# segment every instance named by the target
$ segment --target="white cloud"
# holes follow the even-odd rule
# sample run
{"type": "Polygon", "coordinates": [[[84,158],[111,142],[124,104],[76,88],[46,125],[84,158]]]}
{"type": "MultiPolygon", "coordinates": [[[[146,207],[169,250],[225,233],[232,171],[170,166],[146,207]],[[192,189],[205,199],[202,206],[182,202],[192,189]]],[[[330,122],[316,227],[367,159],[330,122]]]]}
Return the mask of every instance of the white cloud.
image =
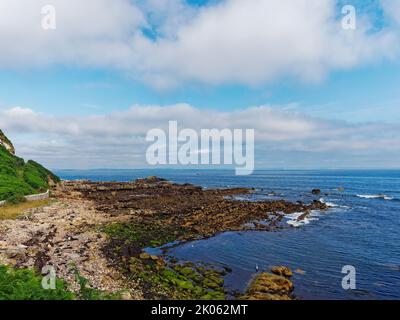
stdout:
{"type": "MultiPolygon", "coordinates": [[[[168,106],[135,106],[128,110],[116,112],[104,115],[76,117],[53,117],[22,108],[0,109],[0,128],[4,130],[16,144],[17,152],[28,158],[33,158],[56,168],[81,167],[87,168],[100,167],[138,167],[145,166],[145,151],[148,146],[145,141],[147,131],[154,128],[168,129],[168,120],[176,120],[181,128],[205,129],[242,128],[253,128],[256,133],[256,159],[260,165],[264,164],[268,165],[268,156],[288,153],[298,159],[297,165],[302,163],[301,156],[309,153],[317,157],[327,157],[333,161],[340,153],[352,157],[366,156],[357,162],[370,161],[375,157],[380,161],[400,162],[400,125],[372,123],[362,124],[349,124],[345,122],[333,122],[305,116],[297,113],[285,111],[269,106],[254,107],[239,111],[226,112],[200,109],[184,104],[168,106]]],[[[287,159],[287,154],[280,159],[287,159]]]]}
{"type": "MultiPolygon", "coordinates": [[[[398,33],[389,28],[376,33],[369,33],[366,19],[360,19],[356,32],[342,30],[334,0],[228,0],[204,7],[196,8],[189,6],[182,0],[156,0],[133,2],[126,0],[68,0],[51,0],[57,11],[57,31],[45,31],[41,29],[40,7],[49,2],[44,0],[2,0],[0,4],[0,68],[17,68],[30,66],[60,64],[74,64],[93,67],[112,68],[123,71],[156,87],[165,88],[178,85],[186,81],[198,81],[213,85],[229,83],[238,83],[248,85],[259,85],[278,78],[289,77],[309,81],[317,81],[332,70],[352,67],[375,60],[395,57],[398,52],[398,33]],[[155,31],[155,38],[149,38],[142,34],[143,28],[155,31]]],[[[393,0],[384,0],[389,13],[395,16],[398,9],[393,0]]]]}
{"type": "Polygon", "coordinates": [[[0,68],[45,65],[61,63],[70,64],[70,63],[94,66],[98,65],[103,66],[126,67],[132,57],[132,37],[141,25],[145,25],[145,20],[141,11],[131,4],[129,0],[87,0],[83,1],[75,0],[54,0],[50,1],[42,0],[1,0],[0,5],[0,41],[2,49],[0,53],[0,68]],[[57,30],[43,30],[41,25],[42,19],[41,8],[50,3],[56,8],[57,30]]]}
{"type": "Polygon", "coordinates": [[[342,30],[340,21],[336,19],[335,0],[282,0],[278,1],[268,0],[245,1],[241,0],[230,0],[200,11],[195,19],[178,30],[175,39],[164,39],[154,42],[144,38],[137,39],[137,50],[144,53],[141,64],[144,73],[158,80],[162,77],[174,80],[192,79],[212,84],[231,83],[240,83],[255,85],[286,76],[290,76],[310,81],[318,80],[331,70],[339,68],[348,68],[372,59],[393,56],[397,46],[395,34],[386,30],[376,34],[368,34],[366,24],[360,22],[356,31],[342,30]]]}
{"type": "Polygon", "coordinates": [[[382,5],[387,15],[391,18],[398,24],[400,25],[400,1],[396,0],[380,0],[382,1],[382,5]]]}

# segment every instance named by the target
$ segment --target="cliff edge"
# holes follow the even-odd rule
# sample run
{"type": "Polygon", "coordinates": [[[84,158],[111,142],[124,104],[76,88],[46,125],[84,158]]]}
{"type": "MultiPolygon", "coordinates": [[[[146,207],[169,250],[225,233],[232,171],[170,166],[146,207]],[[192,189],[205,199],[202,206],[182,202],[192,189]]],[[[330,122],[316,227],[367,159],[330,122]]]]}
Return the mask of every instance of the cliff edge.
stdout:
{"type": "Polygon", "coordinates": [[[50,171],[35,161],[30,160],[26,162],[15,155],[15,149],[11,141],[10,141],[0,129],[0,201],[5,200],[12,202],[17,202],[23,200],[23,196],[33,194],[45,192],[52,186],[58,183],[60,179],[50,171]]]}

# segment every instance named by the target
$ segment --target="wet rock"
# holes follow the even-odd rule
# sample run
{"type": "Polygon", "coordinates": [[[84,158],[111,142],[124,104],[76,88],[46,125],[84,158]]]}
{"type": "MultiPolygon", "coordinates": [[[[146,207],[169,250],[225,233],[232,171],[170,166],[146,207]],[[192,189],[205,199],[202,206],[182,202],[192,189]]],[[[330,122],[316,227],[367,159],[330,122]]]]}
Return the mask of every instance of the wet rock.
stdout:
{"type": "Polygon", "coordinates": [[[245,295],[238,298],[241,300],[245,300],[266,301],[264,300],[273,301],[286,301],[293,300],[293,298],[291,296],[287,295],[267,294],[269,293],[257,294],[259,293],[251,295],[245,295]]]}
{"type": "Polygon", "coordinates": [[[295,270],[295,273],[302,275],[305,275],[306,273],[307,272],[299,268],[295,270]]]}
{"type": "Polygon", "coordinates": [[[140,254],[139,257],[140,259],[145,260],[149,260],[151,259],[151,255],[145,252],[144,252],[140,254]]]}
{"type": "Polygon", "coordinates": [[[291,300],[295,298],[291,294],[294,288],[293,284],[291,281],[284,277],[273,274],[267,273],[262,273],[255,278],[251,283],[248,288],[245,295],[239,299],[252,300],[291,300]]]}
{"type": "Polygon", "coordinates": [[[306,219],[310,216],[310,212],[308,211],[300,215],[297,219],[297,221],[302,221],[306,219]]]}
{"type": "Polygon", "coordinates": [[[320,195],[321,194],[321,190],[319,189],[313,189],[312,192],[313,195],[320,195]]]}
{"type": "Polygon", "coordinates": [[[293,275],[293,274],[290,268],[283,266],[276,266],[272,268],[271,271],[273,274],[281,276],[288,278],[292,277],[293,275]]]}

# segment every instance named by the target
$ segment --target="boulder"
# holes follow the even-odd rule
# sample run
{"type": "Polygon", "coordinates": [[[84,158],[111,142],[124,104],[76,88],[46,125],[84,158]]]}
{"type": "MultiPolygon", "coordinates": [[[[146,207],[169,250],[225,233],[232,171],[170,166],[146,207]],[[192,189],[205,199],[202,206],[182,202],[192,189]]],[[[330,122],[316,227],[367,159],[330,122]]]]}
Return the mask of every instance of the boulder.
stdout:
{"type": "Polygon", "coordinates": [[[151,259],[151,255],[145,252],[144,252],[140,254],[139,257],[140,259],[145,260],[149,260],[151,259]]]}
{"type": "Polygon", "coordinates": [[[319,189],[313,189],[312,192],[313,195],[320,195],[321,194],[321,190],[319,189]]]}
{"type": "Polygon", "coordinates": [[[262,273],[255,278],[251,283],[248,288],[244,297],[244,299],[269,300],[286,300],[291,297],[291,293],[294,288],[293,284],[291,281],[284,277],[273,274],[267,273],[262,273]]]}
{"type": "Polygon", "coordinates": [[[283,266],[276,266],[271,269],[271,272],[274,274],[288,278],[292,277],[293,275],[293,274],[290,268],[283,266]]]}

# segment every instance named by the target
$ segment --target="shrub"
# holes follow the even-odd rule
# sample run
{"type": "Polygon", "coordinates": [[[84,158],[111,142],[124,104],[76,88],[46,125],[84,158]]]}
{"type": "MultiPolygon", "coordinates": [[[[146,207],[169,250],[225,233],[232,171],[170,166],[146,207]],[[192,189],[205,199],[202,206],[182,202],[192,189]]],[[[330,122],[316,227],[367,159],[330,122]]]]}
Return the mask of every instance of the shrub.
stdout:
{"type": "Polygon", "coordinates": [[[21,194],[14,194],[12,195],[6,199],[7,203],[10,204],[17,204],[22,203],[26,201],[25,197],[21,194]]]}
{"type": "Polygon", "coordinates": [[[0,265],[0,300],[71,300],[75,298],[73,293],[68,290],[65,283],[57,278],[56,282],[56,290],[46,290],[42,288],[42,276],[29,269],[16,269],[6,266],[0,265]]]}
{"type": "Polygon", "coordinates": [[[49,181],[54,181],[52,182],[57,183],[61,180],[48,170],[39,164],[31,160],[25,163],[23,159],[17,157],[7,151],[4,147],[0,145],[0,201],[5,200],[12,200],[8,202],[14,203],[16,199],[22,200],[20,196],[43,192],[49,189],[49,181]]]}

